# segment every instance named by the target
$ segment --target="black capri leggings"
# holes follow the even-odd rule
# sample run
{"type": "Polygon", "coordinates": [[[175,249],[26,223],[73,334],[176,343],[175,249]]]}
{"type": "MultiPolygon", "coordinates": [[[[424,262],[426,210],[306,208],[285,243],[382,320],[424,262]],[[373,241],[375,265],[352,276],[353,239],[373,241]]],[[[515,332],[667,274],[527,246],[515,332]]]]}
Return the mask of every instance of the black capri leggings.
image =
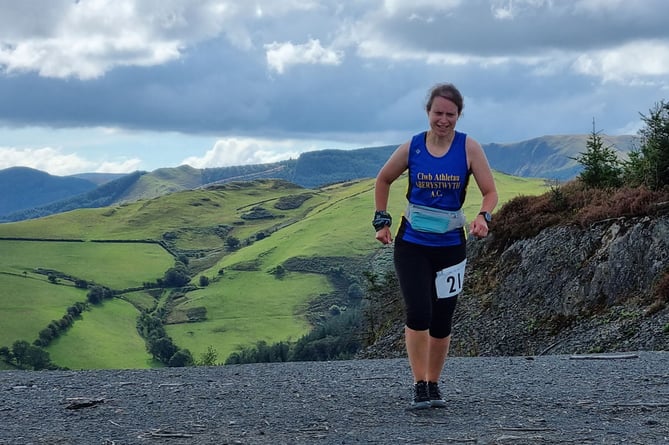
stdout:
{"type": "Polygon", "coordinates": [[[437,299],[435,279],[437,272],[445,268],[462,262],[466,257],[466,243],[455,246],[439,247],[424,246],[404,241],[399,237],[395,239],[394,254],[394,263],[405,305],[406,319],[406,327],[418,331],[429,330],[430,336],[437,338],[447,338],[451,332],[453,315],[457,302],[457,297],[437,299]]]}

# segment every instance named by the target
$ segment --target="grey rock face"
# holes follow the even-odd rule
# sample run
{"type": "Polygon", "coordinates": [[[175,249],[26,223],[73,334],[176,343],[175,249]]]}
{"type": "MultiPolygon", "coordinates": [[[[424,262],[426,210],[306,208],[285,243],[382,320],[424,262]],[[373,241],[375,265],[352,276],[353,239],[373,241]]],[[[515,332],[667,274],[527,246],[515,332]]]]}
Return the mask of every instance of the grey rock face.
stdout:
{"type": "MultiPolygon", "coordinates": [[[[517,241],[501,252],[493,249],[491,239],[468,240],[468,258],[464,292],[460,295],[455,315],[451,356],[531,355],[646,350],[669,350],[669,303],[666,296],[658,296],[656,289],[658,281],[669,274],[669,215],[659,217],[621,218],[602,221],[585,228],[574,226],[549,227],[533,238],[517,241]]],[[[398,350],[403,353],[402,331],[403,319],[388,322],[389,330],[383,335],[379,335],[378,348],[373,346],[360,353],[365,357],[397,357],[398,350]]],[[[384,249],[375,262],[389,268],[392,249],[384,249]]]]}
{"type": "Polygon", "coordinates": [[[507,273],[494,296],[503,304],[504,296],[509,294],[541,301],[547,311],[573,316],[590,311],[599,306],[610,306],[628,298],[648,293],[653,283],[668,268],[669,250],[669,218],[654,219],[644,218],[631,220],[621,219],[604,222],[587,229],[572,227],[559,227],[547,229],[534,238],[516,242],[500,256],[500,265],[507,273]]]}
{"type": "Polygon", "coordinates": [[[548,228],[533,238],[515,242],[501,253],[491,251],[486,240],[471,240],[468,249],[468,289],[460,300],[454,337],[454,353],[464,355],[521,355],[525,354],[591,352],[630,350],[661,350],[669,348],[669,310],[666,303],[653,294],[656,281],[669,271],[669,218],[622,218],[603,221],[586,228],[567,226],[548,228]]]}

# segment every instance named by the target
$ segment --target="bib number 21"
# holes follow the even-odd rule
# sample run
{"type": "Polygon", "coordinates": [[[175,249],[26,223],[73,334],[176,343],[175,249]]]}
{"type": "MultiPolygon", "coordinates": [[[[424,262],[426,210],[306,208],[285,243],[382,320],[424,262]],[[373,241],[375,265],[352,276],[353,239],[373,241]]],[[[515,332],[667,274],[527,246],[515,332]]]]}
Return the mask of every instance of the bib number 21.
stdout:
{"type": "Polygon", "coordinates": [[[466,259],[460,263],[441,270],[437,272],[435,281],[437,294],[437,298],[450,298],[459,294],[463,288],[466,259]]]}

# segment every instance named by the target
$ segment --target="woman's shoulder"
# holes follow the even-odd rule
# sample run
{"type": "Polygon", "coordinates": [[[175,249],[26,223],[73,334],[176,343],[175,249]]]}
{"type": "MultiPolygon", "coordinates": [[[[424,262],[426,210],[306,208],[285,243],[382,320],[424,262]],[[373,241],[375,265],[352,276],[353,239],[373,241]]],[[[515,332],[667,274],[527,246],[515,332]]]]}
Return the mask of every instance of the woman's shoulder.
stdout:
{"type": "Polygon", "coordinates": [[[410,140],[410,145],[423,144],[425,144],[426,139],[427,135],[427,131],[423,131],[413,135],[410,140]]]}
{"type": "Polygon", "coordinates": [[[464,135],[465,141],[465,145],[468,151],[469,150],[471,149],[476,150],[480,150],[482,149],[481,145],[477,140],[470,136],[465,133],[460,133],[464,135]]]}

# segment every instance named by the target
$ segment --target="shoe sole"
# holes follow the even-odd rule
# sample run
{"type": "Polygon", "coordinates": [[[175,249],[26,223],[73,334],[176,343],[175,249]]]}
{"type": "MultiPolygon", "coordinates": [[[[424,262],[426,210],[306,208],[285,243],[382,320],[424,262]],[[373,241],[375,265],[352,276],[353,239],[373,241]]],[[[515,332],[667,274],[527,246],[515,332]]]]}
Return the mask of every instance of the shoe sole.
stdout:
{"type": "Polygon", "coordinates": [[[424,402],[416,402],[412,403],[408,410],[423,410],[431,408],[431,404],[428,400],[424,402]]]}

